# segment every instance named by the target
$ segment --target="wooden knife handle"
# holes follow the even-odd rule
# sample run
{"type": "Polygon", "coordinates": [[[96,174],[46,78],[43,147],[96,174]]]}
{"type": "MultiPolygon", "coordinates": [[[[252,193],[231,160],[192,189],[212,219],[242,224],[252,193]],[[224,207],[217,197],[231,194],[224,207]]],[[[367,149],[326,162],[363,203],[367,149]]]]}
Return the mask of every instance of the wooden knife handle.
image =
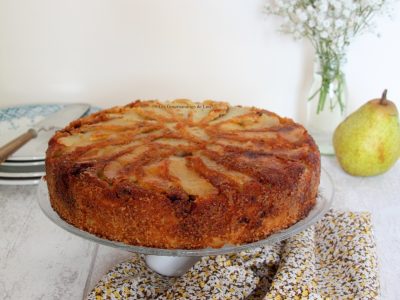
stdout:
{"type": "Polygon", "coordinates": [[[9,156],[21,147],[26,143],[33,138],[37,137],[37,132],[33,129],[29,129],[28,131],[21,135],[16,138],[0,148],[0,163],[4,162],[9,156]]]}

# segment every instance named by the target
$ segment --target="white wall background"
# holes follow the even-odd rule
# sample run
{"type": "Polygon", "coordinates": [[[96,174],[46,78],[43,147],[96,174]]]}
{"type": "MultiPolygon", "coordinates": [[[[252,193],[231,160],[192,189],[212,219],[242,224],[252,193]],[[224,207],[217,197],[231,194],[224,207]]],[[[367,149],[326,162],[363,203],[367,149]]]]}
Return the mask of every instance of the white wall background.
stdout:
{"type": "MultiPolygon", "coordinates": [[[[196,100],[209,99],[230,101],[235,104],[249,104],[265,108],[300,121],[304,120],[305,108],[305,95],[311,81],[313,50],[306,42],[297,42],[277,32],[279,20],[263,14],[263,0],[53,0],[0,0],[0,106],[30,103],[85,101],[105,107],[125,103],[137,99],[170,99],[184,97],[196,100]]],[[[400,3],[394,8],[394,19],[381,18],[378,22],[378,30],[381,34],[381,39],[370,33],[355,40],[349,50],[346,68],[350,97],[349,111],[353,110],[371,98],[378,97],[384,88],[389,88],[389,97],[400,107],[400,3]]]]}

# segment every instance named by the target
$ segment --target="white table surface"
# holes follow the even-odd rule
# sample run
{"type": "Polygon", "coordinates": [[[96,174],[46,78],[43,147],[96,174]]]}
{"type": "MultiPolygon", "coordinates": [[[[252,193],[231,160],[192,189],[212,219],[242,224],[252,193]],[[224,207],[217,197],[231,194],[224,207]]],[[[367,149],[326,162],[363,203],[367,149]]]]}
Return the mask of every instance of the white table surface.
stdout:
{"type": "MultiPolygon", "coordinates": [[[[83,299],[85,290],[90,290],[106,271],[119,262],[129,257],[130,253],[103,246],[98,247],[93,243],[75,236],[59,228],[46,218],[36,203],[36,186],[0,186],[0,299],[69,299],[83,299]]],[[[382,299],[400,299],[400,161],[386,174],[376,177],[362,178],[349,176],[341,170],[333,157],[322,157],[322,165],[333,178],[335,189],[334,207],[347,210],[372,212],[380,266],[381,289],[382,299]]]]}

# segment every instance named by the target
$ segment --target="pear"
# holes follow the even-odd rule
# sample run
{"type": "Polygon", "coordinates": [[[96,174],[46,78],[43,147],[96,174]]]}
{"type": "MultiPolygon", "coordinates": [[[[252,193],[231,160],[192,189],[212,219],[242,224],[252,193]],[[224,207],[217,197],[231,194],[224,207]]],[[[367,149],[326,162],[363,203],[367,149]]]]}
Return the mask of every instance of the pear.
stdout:
{"type": "Polygon", "coordinates": [[[387,90],[385,90],[380,99],[374,99],[369,101],[347,117],[336,129],[333,136],[333,144],[336,156],[343,169],[349,174],[357,176],[371,176],[383,173],[390,169],[395,163],[399,157],[400,153],[400,135],[399,114],[395,104],[391,101],[386,99],[387,90]]]}

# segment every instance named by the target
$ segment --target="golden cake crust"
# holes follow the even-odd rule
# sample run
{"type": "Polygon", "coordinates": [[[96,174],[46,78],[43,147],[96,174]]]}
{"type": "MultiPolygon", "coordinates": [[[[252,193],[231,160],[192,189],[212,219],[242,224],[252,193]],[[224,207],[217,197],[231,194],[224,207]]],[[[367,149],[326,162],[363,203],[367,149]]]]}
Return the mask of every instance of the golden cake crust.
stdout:
{"type": "Polygon", "coordinates": [[[313,140],[302,126],[266,110],[248,107],[230,106],[225,102],[205,101],[199,104],[183,98],[171,102],[145,101],[136,101],[123,107],[107,109],[75,121],[52,137],[46,154],[46,176],[52,208],[67,222],[79,228],[104,238],[135,245],[171,249],[194,249],[212,247],[218,248],[226,244],[241,244],[259,240],[290,226],[306,216],[315,204],[320,175],[320,154],[313,140]]]}

